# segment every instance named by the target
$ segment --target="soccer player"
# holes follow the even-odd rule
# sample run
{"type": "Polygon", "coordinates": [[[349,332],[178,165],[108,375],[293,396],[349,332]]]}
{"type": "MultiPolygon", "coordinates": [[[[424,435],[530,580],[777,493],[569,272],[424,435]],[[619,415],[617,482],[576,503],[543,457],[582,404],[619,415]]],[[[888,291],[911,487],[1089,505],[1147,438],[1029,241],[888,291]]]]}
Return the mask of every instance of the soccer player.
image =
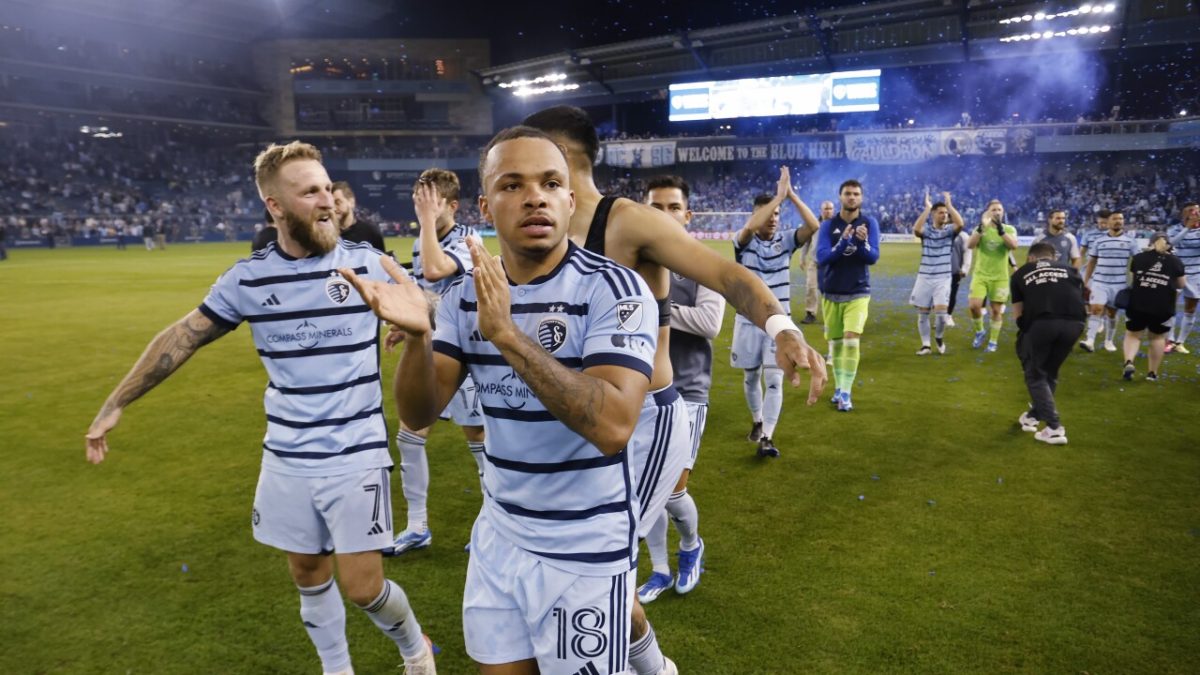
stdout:
{"type": "Polygon", "coordinates": [[[1143,334],[1149,339],[1147,380],[1156,381],[1165,350],[1165,339],[1176,303],[1177,289],[1186,288],[1186,268],[1181,259],[1170,253],[1170,242],[1166,233],[1156,233],[1151,237],[1149,249],[1133,256],[1130,266],[1133,278],[1129,304],[1126,310],[1126,332],[1123,346],[1125,360],[1123,378],[1131,381],[1135,372],[1134,360],[1140,347],[1143,334]]]}
{"type": "Polygon", "coordinates": [[[970,271],[973,258],[973,253],[968,246],[969,238],[966,232],[961,231],[952,239],[951,252],[951,280],[950,293],[945,324],[948,329],[956,326],[953,315],[956,308],[960,282],[970,271]]]}
{"type": "MultiPolygon", "coordinates": [[[[811,239],[820,225],[808,207],[796,195],[790,183],[790,174],[785,166],[781,171],[775,195],[763,194],[754,198],[752,215],[733,239],[735,261],[758,276],[773,292],[786,313],[790,316],[790,256],[811,239]],[[779,229],[781,206],[784,200],[791,200],[800,212],[804,225],[788,231],[779,229]]],[[[758,457],[780,457],[780,452],[774,442],[774,433],[781,413],[783,398],[783,373],[774,363],[774,341],[763,331],[739,313],[735,319],[731,353],[731,365],[744,371],[744,393],[752,418],[752,427],[747,439],[758,443],[758,457]]]]}
{"type": "MultiPolygon", "coordinates": [[[[658,211],[635,201],[602,195],[595,184],[592,172],[600,146],[594,125],[584,110],[569,106],[554,106],[528,116],[524,123],[543,130],[566,149],[576,203],[569,235],[573,242],[637,271],[648,284],[658,304],[659,335],[651,386],[629,448],[637,486],[640,521],[639,536],[644,537],[665,505],[684,465],[690,447],[683,423],[687,410],[671,384],[673,378],[669,357],[669,272],[676,272],[721,293],[736,308],[773,336],[777,347],[777,360],[794,387],[801,383],[797,368],[806,368],[810,371],[809,405],[818,399],[826,377],[818,353],[808,345],[798,327],[788,317],[769,288],[747,270],[715,253],[683,231],[673,219],[658,211]]],[[[673,671],[674,665],[664,658],[640,604],[635,602],[632,621],[630,665],[638,675],[673,671]]]]}
{"type": "MultiPolygon", "coordinates": [[[[811,238],[801,247],[799,260],[801,270],[805,272],[805,316],[801,319],[800,324],[812,324],[817,322],[816,314],[819,310],[821,297],[819,291],[818,266],[815,260],[815,247],[811,238]]],[[[833,202],[827,200],[820,202],[818,216],[818,224],[833,217],[835,209],[833,202]]]]}
{"type": "Polygon", "coordinates": [[[477,239],[468,240],[475,268],[448,289],[431,320],[432,302],[394,265],[387,263],[397,283],[359,282],[351,270],[344,271],[380,316],[407,333],[395,380],[400,415],[409,428],[426,428],[454,395],[469,371],[477,384],[488,438],[485,501],[473,528],[463,605],[465,649],[484,674],[540,673],[547,675],[626,673],[636,565],[637,501],[627,447],[650,383],[657,337],[654,299],[645,283],[630,270],[575,245],[567,236],[574,202],[566,156],[546,134],[530,127],[515,127],[499,132],[484,149],[481,164],[480,214],[495,225],[502,254],[494,259],[477,239]]]}
{"type": "Polygon", "coordinates": [[[918,308],[918,330],[922,345],[916,355],[931,355],[930,338],[931,329],[930,318],[931,307],[936,314],[935,338],[938,354],[945,354],[944,333],[947,323],[952,281],[952,244],[964,227],[962,217],[952,204],[950,192],[943,192],[943,202],[932,203],[927,192],[925,196],[925,208],[914,225],[913,234],[922,240],[922,255],[916,280],[909,302],[918,308]],[[926,228],[926,221],[932,213],[932,228],[926,228]]]}
{"type": "Polygon", "coordinates": [[[1054,209],[1049,213],[1046,229],[1036,235],[1032,243],[1044,241],[1052,245],[1056,252],[1056,260],[1069,262],[1070,265],[1078,269],[1080,264],[1081,250],[1074,235],[1065,229],[1066,215],[1065,209],[1054,209]]]}
{"type": "Polygon", "coordinates": [[[334,192],[334,210],[340,232],[340,236],[347,241],[355,243],[365,242],[370,244],[378,250],[387,251],[382,234],[378,225],[369,221],[357,219],[355,211],[356,207],[356,198],[348,182],[338,181],[333,184],[334,192]]]}
{"type": "Polygon", "coordinates": [[[1200,206],[1195,202],[1188,202],[1181,208],[1181,223],[1183,227],[1170,241],[1175,250],[1175,254],[1182,262],[1185,268],[1186,280],[1183,293],[1184,301],[1184,312],[1177,320],[1176,333],[1169,350],[1183,354],[1189,353],[1185,343],[1194,325],[1197,305],[1200,300],[1200,206]]]}
{"type": "Polygon", "coordinates": [[[1018,269],[1010,280],[1014,319],[1018,325],[1017,352],[1023,368],[1025,381],[1032,402],[1029,409],[1018,417],[1018,423],[1024,431],[1035,432],[1034,439],[1054,446],[1068,443],[1065,428],[1061,425],[1054,398],[1060,369],[1082,331],[1085,313],[1082,292],[1083,284],[1077,269],[1057,259],[1054,247],[1046,241],[1030,246],[1026,264],[1018,269]],[[1046,426],[1039,431],[1039,422],[1045,422],[1046,426]]]}
{"type": "Polygon", "coordinates": [[[1127,272],[1131,257],[1140,251],[1132,234],[1123,232],[1124,216],[1119,210],[1114,210],[1108,218],[1108,232],[1092,240],[1084,279],[1089,291],[1089,315],[1086,338],[1078,344],[1085,351],[1094,352],[1094,339],[1101,330],[1105,331],[1105,350],[1111,352],[1118,350],[1113,341],[1116,328],[1116,295],[1127,286],[1127,272]]]}
{"type": "Polygon", "coordinates": [[[256,185],[278,228],[278,241],[230,268],[218,279],[201,305],[158,335],[102,406],[87,435],[87,457],[93,464],[103,461],[108,451],[106,436],[117,424],[124,408],[163,381],[201,347],[247,322],[269,379],[266,392],[267,431],[262,446],[262,466],[253,507],[253,535],[257,541],[286,552],[288,567],[300,594],[300,616],[326,673],[353,673],[345,632],[345,609],[338,585],[399,648],[409,675],[435,673],[432,651],[400,586],[384,577],[380,550],[391,544],[388,444],[378,366],[379,321],[334,270],[355,267],[364,278],[389,279],[379,262],[380,250],[339,240],[334,220],[331,184],[317,148],[301,142],[267,147],[254,161],[256,185]]]}
{"type": "MultiPolygon", "coordinates": [[[[674,377],[673,384],[686,404],[690,431],[691,453],[665,509],[652,525],[646,539],[653,567],[652,576],[637,589],[641,603],[650,603],[672,585],[680,595],[690,592],[699,581],[703,541],[698,534],[698,511],[694,500],[687,488],[688,480],[694,467],[706,423],[713,356],[712,341],[720,331],[726,302],[720,294],[678,274],[671,274],[671,322],[669,353],[674,377]],[[677,556],[679,576],[673,580],[667,557],[667,528],[668,516],[680,533],[680,544],[677,556]]],[[[679,176],[661,176],[648,181],[646,201],[650,206],[666,213],[685,228],[693,217],[688,205],[690,189],[686,181],[679,176]]]]}
{"type": "MultiPolygon", "coordinates": [[[[421,288],[440,297],[455,281],[473,268],[466,240],[477,235],[473,227],[456,223],[455,218],[459,205],[460,181],[452,171],[434,168],[422,172],[413,189],[413,198],[421,235],[413,242],[412,277],[421,288]]],[[[397,536],[393,548],[384,554],[393,556],[430,546],[432,538],[427,516],[429,477],[426,444],[430,429],[409,429],[402,421],[396,437],[401,459],[402,488],[407,504],[407,527],[397,536]]],[[[441,414],[441,418],[451,420],[462,428],[471,456],[475,459],[480,478],[484,471],[484,426],[475,385],[469,374],[447,408],[441,414]]],[[[389,336],[389,345],[400,336],[403,332],[391,332],[389,336]]]]}
{"type": "Polygon", "coordinates": [[[1018,246],[1016,228],[1004,222],[1004,210],[1001,201],[993,199],[989,202],[983,214],[981,223],[968,240],[968,248],[977,251],[969,292],[969,306],[974,332],[972,347],[978,349],[987,341],[986,352],[995,352],[998,347],[998,338],[1003,325],[1004,308],[1009,298],[1009,256],[1018,246]],[[984,327],[983,307],[985,299],[989,300],[990,332],[984,327]]]}
{"type": "Polygon", "coordinates": [[[834,402],[840,412],[853,411],[851,395],[860,360],[860,341],[869,311],[870,291],[869,266],[878,262],[880,233],[878,221],[862,212],[863,192],[861,183],[852,179],[843,182],[839,188],[840,211],[829,220],[820,224],[817,245],[817,261],[821,268],[820,278],[826,334],[831,343],[835,387],[834,402]]]}
{"type": "MultiPolygon", "coordinates": [[[[1088,259],[1089,250],[1092,246],[1092,242],[1097,238],[1104,235],[1108,229],[1108,220],[1112,212],[1107,209],[1101,209],[1095,212],[1094,219],[1094,227],[1082,227],[1078,240],[1080,247],[1080,269],[1081,273],[1088,259]]],[[[1085,298],[1086,300],[1087,290],[1085,286],[1085,298]]]]}

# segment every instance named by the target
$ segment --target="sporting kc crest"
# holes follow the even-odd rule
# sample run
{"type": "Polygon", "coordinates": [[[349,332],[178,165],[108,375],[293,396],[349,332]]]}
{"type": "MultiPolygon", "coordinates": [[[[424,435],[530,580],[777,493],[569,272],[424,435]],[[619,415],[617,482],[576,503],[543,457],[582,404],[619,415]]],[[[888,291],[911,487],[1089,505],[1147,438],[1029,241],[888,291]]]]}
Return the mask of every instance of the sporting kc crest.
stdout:
{"type": "Polygon", "coordinates": [[[549,317],[541,320],[538,326],[537,335],[539,344],[548,352],[553,353],[559,349],[565,341],[567,332],[567,327],[565,321],[557,318],[549,317]]]}
{"type": "Polygon", "coordinates": [[[326,293],[330,300],[337,304],[342,304],[349,298],[351,290],[350,284],[339,276],[334,275],[327,280],[326,287],[326,293]]]}

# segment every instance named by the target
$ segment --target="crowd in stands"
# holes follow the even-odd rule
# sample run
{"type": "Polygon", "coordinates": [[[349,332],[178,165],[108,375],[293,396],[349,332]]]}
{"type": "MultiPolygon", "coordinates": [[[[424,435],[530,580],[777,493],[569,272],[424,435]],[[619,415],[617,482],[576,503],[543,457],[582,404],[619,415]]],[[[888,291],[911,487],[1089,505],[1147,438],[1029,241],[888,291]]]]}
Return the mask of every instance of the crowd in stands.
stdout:
{"type": "Polygon", "coordinates": [[[249,76],[245,65],[149,50],[100,40],[40,33],[23,27],[9,25],[0,30],[0,57],[87,69],[226,87],[256,90],[262,89],[249,76]]]}
{"type": "MultiPolygon", "coordinates": [[[[261,222],[262,206],[252,182],[247,147],[225,148],[193,144],[137,142],[131,139],[98,139],[83,135],[70,138],[0,137],[0,223],[8,239],[134,235],[149,227],[164,227],[169,241],[215,234],[230,238],[247,235],[261,222]]],[[[1094,210],[1122,208],[1131,230],[1163,229],[1177,218],[1180,205],[1200,193],[1197,178],[1180,156],[1143,154],[1004,158],[953,158],[915,165],[869,166],[822,162],[791,164],[794,186],[815,212],[822,200],[836,201],[838,184],[850,176],[864,182],[866,212],[877,218],[884,233],[909,233],[922,208],[926,188],[935,201],[947,190],[969,224],[977,222],[989,199],[1002,199],[1009,220],[1023,234],[1033,234],[1052,208],[1066,208],[1072,226],[1089,223],[1094,210]]],[[[756,194],[773,192],[778,169],[764,163],[752,165],[698,167],[690,169],[692,211],[702,214],[694,223],[695,230],[726,231],[742,226],[756,194]]],[[[396,139],[317,143],[330,157],[431,157],[433,147],[451,155],[470,148],[472,139],[426,139],[406,152],[396,139]]],[[[632,174],[601,166],[596,181],[605,193],[641,199],[650,170],[632,174]]],[[[477,176],[464,171],[459,221],[484,228],[477,204],[477,176]]],[[[360,197],[361,217],[378,223],[387,235],[416,234],[412,217],[385,217],[364,210],[368,205],[360,197]]],[[[793,209],[784,208],[785,224],[799,222],[793,209]]]]}

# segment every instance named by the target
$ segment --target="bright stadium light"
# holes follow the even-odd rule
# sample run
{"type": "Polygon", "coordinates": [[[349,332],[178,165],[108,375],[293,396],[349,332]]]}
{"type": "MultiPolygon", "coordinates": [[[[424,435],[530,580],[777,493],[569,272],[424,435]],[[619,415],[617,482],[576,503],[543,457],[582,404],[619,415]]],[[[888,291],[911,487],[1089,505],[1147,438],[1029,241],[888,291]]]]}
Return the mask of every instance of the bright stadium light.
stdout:
{"type": "Polygon", "coordinates": [[[1041,21],[1045,19],[1047,15],[1043,12],[1039,12],[1034,15],[1034,19],[1038,21],[1041,21]]]}
{"type": "Polygon", "coordinates": [[[1093,10],[1092,5],[1088,4],[1084,4],[1080,6],[1079,11],[1084,14],[1089,13],[1093,10]]]}
{"type": "Polygon", "coordinates": [[[1105,25],[1100,28],[1100,32],[1108,32],[1112,29],[1109,25],[1105,25]]]}

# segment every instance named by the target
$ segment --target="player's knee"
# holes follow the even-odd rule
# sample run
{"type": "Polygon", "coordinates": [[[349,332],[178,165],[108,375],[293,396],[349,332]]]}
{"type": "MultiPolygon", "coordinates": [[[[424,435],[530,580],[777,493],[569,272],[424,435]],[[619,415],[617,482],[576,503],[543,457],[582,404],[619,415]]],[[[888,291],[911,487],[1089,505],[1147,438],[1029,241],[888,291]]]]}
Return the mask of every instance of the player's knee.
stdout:
{"type": "Polygon", "coordinates": [[[329,580],[333,573],[332,557],[328,555],[314,555],[289,553],[288,558],[289,571],[296,585],[307,588],[324,584],[329,580]]]}
{"type": "Polygon", "coordinates": [[[684,469],[681,474],[674,489],[676,493],[686,490],[690,473],[690,469],[684,469]]]}
{"type": "Polygon", "coordinates": [[[382,568],[377,574],[361,571],[357,571],[351,574],[341,573],[339,580],[339,584],[346,596],[352,602],[361,607],[367,606],[378,598],[383,589],[383,581],[382,568]]]}
{"type": "Polygon", "coordinates": [[[485,436],[484,427],[479,426],[477,427],[462,427],[467,441],[470,442],[485,442],[485,436]]]}
{"type": "Polygon", "coordinates": [[[648,623],[644,609],[639,601],[635,599],[631,614],[631,641],[636,641],[645,635],[648,631],[648,623]]]}

